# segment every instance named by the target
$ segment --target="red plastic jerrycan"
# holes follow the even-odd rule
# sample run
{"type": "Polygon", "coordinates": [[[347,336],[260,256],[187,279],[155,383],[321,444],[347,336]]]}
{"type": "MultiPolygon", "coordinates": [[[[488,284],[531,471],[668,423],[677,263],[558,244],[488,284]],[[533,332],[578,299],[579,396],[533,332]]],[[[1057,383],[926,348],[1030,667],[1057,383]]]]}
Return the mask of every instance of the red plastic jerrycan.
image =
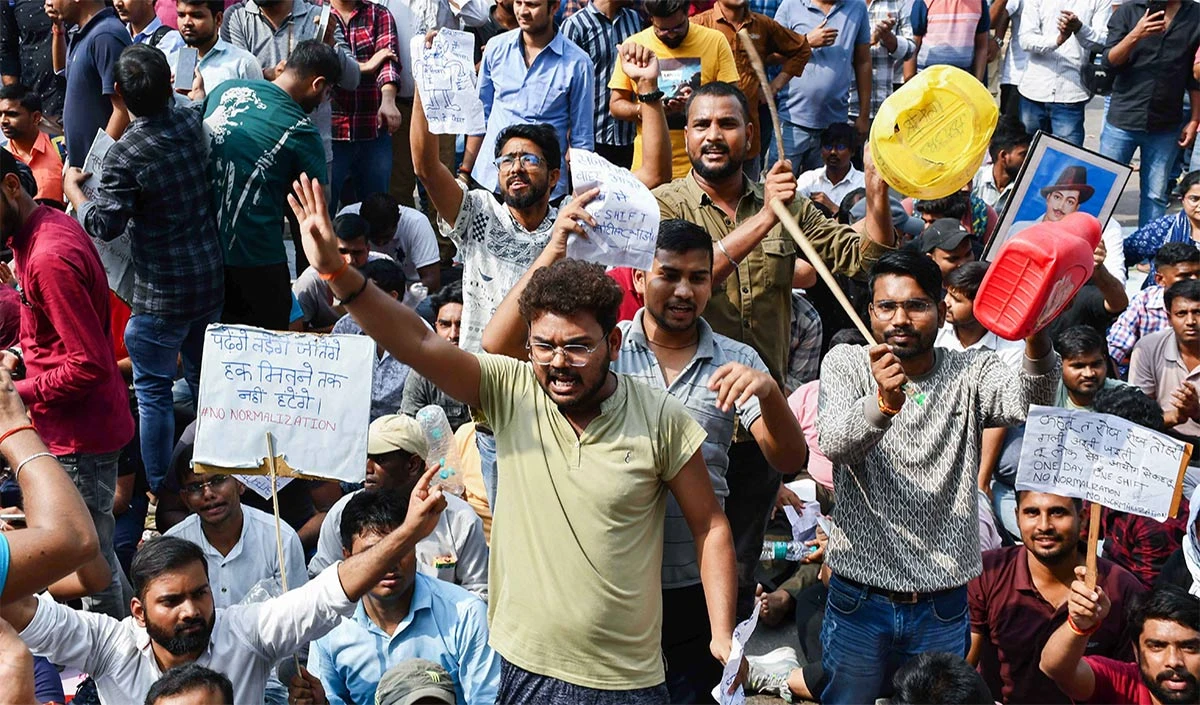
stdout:
{"type": "Polygon", "coordinates": [[[1093,254],[1101,239],[1101,226],[1096,217],[1077,211],[1055,223],[1043,222],[1024,229],[1001,247],[982,282],[974,302],[974,316],[985,328],[1008,340],[1021,340],[1044,328],[1062,311],[1093,274],[1094,264],[1093,254]]]}

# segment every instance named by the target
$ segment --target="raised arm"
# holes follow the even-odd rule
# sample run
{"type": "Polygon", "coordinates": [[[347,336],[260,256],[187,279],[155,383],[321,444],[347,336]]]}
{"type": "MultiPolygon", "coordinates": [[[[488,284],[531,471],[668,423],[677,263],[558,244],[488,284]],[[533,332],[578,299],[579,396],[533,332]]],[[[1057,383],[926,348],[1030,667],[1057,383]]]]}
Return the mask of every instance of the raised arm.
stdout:
{"type": "Polygon", "coordinates": [[[420,179],[440,218],[453,228],[462,206],[464,194],[453,173],[441,162],[439,154],[439,138],[431,133],[424,112],[419,88],[414,87],[414,104],[409,128],[413,163],[416,176],[420,179]]]}
{"type": "Polygon", "coordinates": [[[752,399],[757,399],[760,415],[749,422],[748,428],[772,466],[784,475],[795,475],[805,468],[808,451],[802,430],[779,386],[770,375],[764,364],[759,361],[760,369],[734,362],[726,363],[712,375],[707,386],[718,394],[717,406],[727,411],[735,404],[740,409],[752,399]]]}
{"type": "Polygon", "coordinates": [[[1072,582],[1071,591],[1068,597],[1068,619],[1051,636],[1043,648],[1040,663],[1040,670],[1055,682],[1061,691],[1076,702],[1088,701],[1095,692],[1095,674],[1091,667],[1083,658],[1090,633],[1099,627],[1112,605],[1101,587],[1088,588],[1084,580],[1086,569],[1081,566],[1075,568],[1076,580],[1072,582]]]}
{"type": "MultiPolygon", "coordinates": [[[[643,151],[641,164],[633,173],[650,189],[670,181],[672,176],[672,150],[668,125],[662,99],[638,104],[637,117],[641,122],[643,151]]],[[[656,55],[648,48],[628,40],[619,49],[619,63],[627,77],[636,83],[638,93],[644,95],[658,91],[659,64],[656,55]]]]}
{"type": "Polygon", "coordinates": [[[73,573],[99,554],[97,534],[86,505],[72,481],[29,423],[24,406],[7,371],[0,369],[0,427],[7,436],[0,444],[0,451],[10,468],[20,468],[17,478],[24,500],[26,527],[5,533],[10,555],[7,583],[1,587],[3,602],[8,603],[41,590],[57,580],[73,573]]]}
{"type": "Polygon", "coordinates": [[[348,266],[339,253],[325,199],[319,185],[303,173],[287,200],[300,223],[304,249],[309,261],[322,275],[328,277],[331,290],[364,331],[399,361],[407,364],[454,398],[473,407],[480,406],[480,365],[476,357],[443,339],[430,329],[415,312],[373,285],[357,269],[348,266]]]}

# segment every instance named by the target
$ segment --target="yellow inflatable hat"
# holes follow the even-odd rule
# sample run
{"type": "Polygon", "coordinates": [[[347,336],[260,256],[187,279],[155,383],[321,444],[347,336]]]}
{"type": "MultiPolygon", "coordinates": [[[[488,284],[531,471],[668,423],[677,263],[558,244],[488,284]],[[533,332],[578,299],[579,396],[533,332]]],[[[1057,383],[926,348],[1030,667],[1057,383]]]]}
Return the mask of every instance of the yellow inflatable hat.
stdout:
{"type": "Polygon", "coordinates": [[[938,65],[922,71],[885,100],[879,108],[870,132],[870,147],[877,170],[889,185],[907,196],[919,199],[933,199],[945,197],[959,190],[970,181],[982,163],[999,116],[997,105],[989,91],[973,75],[952,66],[938,65]]]}

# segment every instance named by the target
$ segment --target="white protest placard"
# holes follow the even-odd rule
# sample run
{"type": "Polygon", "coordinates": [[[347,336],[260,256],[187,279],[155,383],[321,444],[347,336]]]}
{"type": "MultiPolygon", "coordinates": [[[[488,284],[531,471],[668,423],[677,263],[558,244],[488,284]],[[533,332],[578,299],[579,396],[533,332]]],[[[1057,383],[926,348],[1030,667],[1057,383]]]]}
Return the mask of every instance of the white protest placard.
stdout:
{"type": "Polygon", "coordinates": [[[421,102],[432,134],[481,134],[485,131],[484,109],[478,94],[474,58],[474,38],[470,33],[442,28],[435,36],[429,49],[425,49],[425,36],[420,34],[411,40],[410,49],[414,78],[419,88],[421,102]]]}
{"type": "Polygon", "coordinates": [[[252,327],[213,324],[206,331],[201,370],[197,428],[193,462],[207,470],[264,472],[267,468],[266,433],[272,434],[282,476],[290,474],[359,483],[364,476],[374,350],[375,344],[368,336],[330,335],[274,332],[252,327]]]}
{"type": "Polygon", "coordinates": [[[731,694],[728,692],[737,677],[744,652],[745,645],[752,635],[757,625],[759,610],[756,605],[750,617],[736,626],[734,630],[729,657],[724,667],[721,679],[710,695],[721,705],[742,705],[745,701],[744,687],[740,686],[731,694]]]}
{"type": "Polygon", "coordinates": [[[1192,451],[1191,445],[1111,415],[1034,405],[1029,408],[1015,488],[1084,499],[1114,510],[1147,516],[1162,522],[1176,512],[1179,504],[1182,478],[1192,451]]]}
{"type": "Polygon", "coordinates": [[[571,148],[570,153],[570,169],[575,196],[599,186],[601,192],[584,208],[597,222],[596,229],[583,222],[587,238],[572,236],[568,242],[567,256],[615,267],[625,266],[647,271],[652,266],[661,214],[658,202],[648,188],[630,172],[589,151],[571,148]]]}
{"type": "MultiPolygon", "coordinates": [[[[97,249],[108,280],[109,287],[123,302],[132,303],[135,276],[131,251],[131,243],[127,234],[123,233],[111,241],[91,238],[97,249]]],[[[93,199],[99,188],[103,164],[106,154],[116,142],[102,129],[98,129],[91,148],[86,156],[82,170],[91,176],[81,185],[81,189],[89,200],[93,199]]]]}

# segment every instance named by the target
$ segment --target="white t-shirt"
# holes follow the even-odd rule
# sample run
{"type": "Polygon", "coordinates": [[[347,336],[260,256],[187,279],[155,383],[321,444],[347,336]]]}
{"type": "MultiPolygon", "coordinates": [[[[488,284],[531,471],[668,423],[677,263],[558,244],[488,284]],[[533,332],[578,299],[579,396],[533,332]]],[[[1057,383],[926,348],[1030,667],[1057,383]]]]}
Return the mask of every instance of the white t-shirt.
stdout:
{"type": "Polygon", "coordinates": [[[825,194],[836,205],[840,206],[842,199],[856,189],[865,187],[864,173],[856,169],[851,165],[845,177],[835,185],[827,178],[825,166],[804,172],[797,178],[797,190],[799,194],[811,198],[812,194],[820,192],[825,194]]]}
{"type": "MultiPolygon", "coordinates": [[[[415,208],[399,205],[399,219],[393,239],[387,244],[382,246],[370,245],[372,250],[387,255],[400,262],[407,281],[411,283],[421,280],[416,270],[440,261],[440,255],[435,234],[427,217],[415,208]]],[[[344,207],[338,212],[339,216],[347,213],[360,214],[362,203],[356,203],[344,207]]]]}
{"type": "Polygon", "coordinates": [[[464,303],[461,327],[460,347],[468,352],[481,353],[482,332],[507,294],[512,290],[547,244],[558,210],[552,205],[542,221],[532,233],[516,222],[507,206],[497,201],[491,192],[481,189],[468,189],[460,183],[464,193],[461,209],[448,236],[458,249],[457,257],[463,264],[462,292],[464,303]]]}

